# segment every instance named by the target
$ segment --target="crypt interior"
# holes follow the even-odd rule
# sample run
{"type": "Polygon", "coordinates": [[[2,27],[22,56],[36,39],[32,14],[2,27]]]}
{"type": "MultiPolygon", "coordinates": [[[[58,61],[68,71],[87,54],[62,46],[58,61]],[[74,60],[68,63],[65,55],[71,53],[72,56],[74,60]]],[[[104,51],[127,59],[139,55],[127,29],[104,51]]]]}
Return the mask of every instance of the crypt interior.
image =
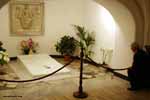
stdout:
{"type": "Polygon", "coordinates": [[[133,54],[130,47],[134,41],[138,42],[140,46],[150,45],[150,2],[149,0],[34,0],[0,0],[0,18],[1,22],[0,27],[0,40],[5,51],[0,57],[0,80],[0,100],[25,100],[29,99],[36,100],[80,100],[80,98],[75,98],[74,93],[81,89],[81,87],[78,86],[82,84],[82,90],[89,95],[84,100],[150,100],[150,89],[144,89],[137,91],[130,91],[127,89],[130,85],[128,79],[127,69],[132,65],[133,59],[133,54]],[[6,80],[17,81],[15,82],[9,82],[6,80]],[[83,70],[82,79],[81,78],[81,73],[83,70]],[[66,55],[71,57],[65,58],[66,55]],[[1,79],[5,80],[7,81],[1,81],[1,79]]]}

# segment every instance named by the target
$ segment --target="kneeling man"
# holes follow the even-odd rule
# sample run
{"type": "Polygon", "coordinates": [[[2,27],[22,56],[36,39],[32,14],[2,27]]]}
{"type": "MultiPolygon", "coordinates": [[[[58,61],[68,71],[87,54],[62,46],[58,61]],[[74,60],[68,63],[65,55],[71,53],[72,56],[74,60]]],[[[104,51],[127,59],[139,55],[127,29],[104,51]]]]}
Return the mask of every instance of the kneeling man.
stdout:
{"type": "Polygon", "coordinates": [[[143,77],[145,76],[145,70],[147,66],[146,60],[147,56],[146,52],[140,48],[139,44],[135,42],[131,44],[131,50],[132,50],[134,54],[133,58],[133,62],[131,68],[128,69],[128,76],[130,83],[131,87],[127,89],[131,90],[135,90],[138,89],[142,86],[143,82],[142,84],[143,77]]]}

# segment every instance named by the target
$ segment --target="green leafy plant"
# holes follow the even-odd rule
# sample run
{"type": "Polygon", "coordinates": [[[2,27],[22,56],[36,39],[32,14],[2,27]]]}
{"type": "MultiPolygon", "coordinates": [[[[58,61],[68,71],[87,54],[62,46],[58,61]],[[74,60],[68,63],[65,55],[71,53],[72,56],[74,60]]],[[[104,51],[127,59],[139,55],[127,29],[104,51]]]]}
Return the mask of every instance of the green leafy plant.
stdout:
{"type": "Polygon", "coordinates": [[[71,55],[69,56],[73,55],[76,49],[76,41],[73,37],[67,36],[63,36],[59,42],[56,43],[58,44],[55,44],[56,51],[60,53],[62,55],[71,55]]]}
{"type": "Polygon", "coordinates": [[[93,36],[94,36],[94,32],[90,32],[85,29],[84,27],[77,25],[73,25],[76,31],[78,32],[76,33],[78,37],[79,38],[78,43],[81,48],[83,48],[85,57],[88,58],[90,55],[91,57],[92,52],[93,53],[91,49],[92,46],[95,42],[95,40],[93,36]]]}

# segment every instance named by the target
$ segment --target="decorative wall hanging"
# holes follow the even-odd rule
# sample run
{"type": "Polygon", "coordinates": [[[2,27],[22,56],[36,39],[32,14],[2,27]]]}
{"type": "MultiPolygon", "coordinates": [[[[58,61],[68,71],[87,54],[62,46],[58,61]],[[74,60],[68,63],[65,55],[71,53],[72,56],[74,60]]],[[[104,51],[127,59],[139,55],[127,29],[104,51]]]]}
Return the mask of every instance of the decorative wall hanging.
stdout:
{"type": "Polygon", "coordinates": [[[42,2],[22,1],[14,1],[16,2],[12,1],[14,2],[10,2],[10,29],[11,35],[28,35],[26,36],[31,35],[42,35],[44,31],[44,3],[42,2]]]}

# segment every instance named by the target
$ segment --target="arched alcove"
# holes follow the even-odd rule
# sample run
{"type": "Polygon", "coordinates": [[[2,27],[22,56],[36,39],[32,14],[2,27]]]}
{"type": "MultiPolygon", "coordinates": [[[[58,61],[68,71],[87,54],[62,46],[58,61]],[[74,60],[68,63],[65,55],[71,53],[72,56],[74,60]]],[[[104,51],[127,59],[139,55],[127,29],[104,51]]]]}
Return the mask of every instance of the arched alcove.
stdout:
{"type": "MultiPolygon", "coordinates": [[[[108,0],[96,0],[96,2],[107,9],[110,13],[114,20],[116,26],[115,31],[115,40],[112,60],[111,65],[114,68],[121,68],[126,67],[131,65],[132,59],[132,53],[130,49],[130,45],[135,39],[135,31],[136,33],[135,26],[136,28],[134,17],[133,17],[131,12],[126,7],[116,0],[113,0],[113,2],[108,0]]],[[[108,41],[110,41],[109,39],[108,41]]],[[[106,21],[107,23],[107,20],[106,21]]]]}

